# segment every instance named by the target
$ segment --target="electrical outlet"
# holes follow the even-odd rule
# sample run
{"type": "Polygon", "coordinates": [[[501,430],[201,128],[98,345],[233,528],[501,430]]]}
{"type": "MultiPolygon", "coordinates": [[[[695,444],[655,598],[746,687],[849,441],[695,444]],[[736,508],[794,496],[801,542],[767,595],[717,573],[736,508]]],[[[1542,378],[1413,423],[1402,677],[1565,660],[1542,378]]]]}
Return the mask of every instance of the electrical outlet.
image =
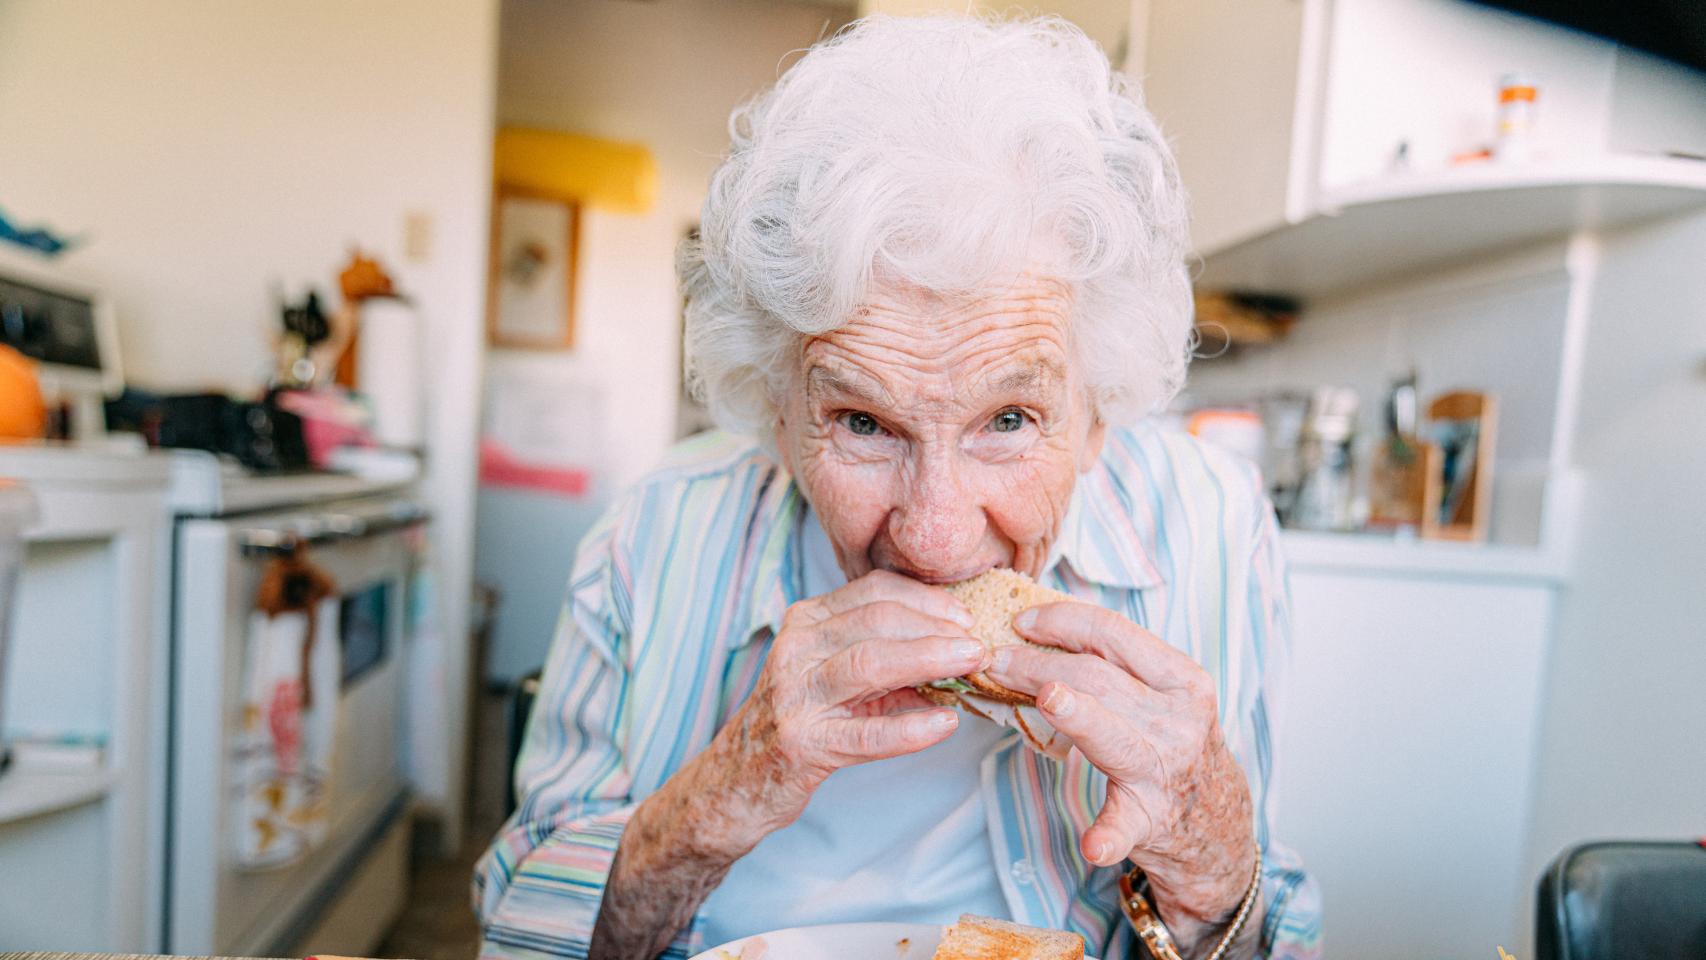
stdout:
{"type": "Polygon", "coordinates": [[[404,256],[409,262],[420,263],[427,261],[431,256],[433,240],[433,217],[428,211],[416,211],[406,212],[404,223],[404,256]]]}

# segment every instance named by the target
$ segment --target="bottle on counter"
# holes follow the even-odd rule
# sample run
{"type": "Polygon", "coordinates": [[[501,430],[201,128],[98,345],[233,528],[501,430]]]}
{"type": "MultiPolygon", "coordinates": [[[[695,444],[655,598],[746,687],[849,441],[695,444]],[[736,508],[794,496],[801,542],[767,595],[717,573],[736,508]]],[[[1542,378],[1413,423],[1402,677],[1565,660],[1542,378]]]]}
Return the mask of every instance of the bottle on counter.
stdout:
{"type": "Polygon", "coordinates": [[[1311,398],[1300,447],[1302,479],[1291,514],[1290,525],[1300,529],[1326,531],[1351,531],[1361,526],[1353,446],[1359,400],[1354,388],[1323,386],[1316,389],[1311,398]]]}
{"type": "Polygon", "coordinates": [[[1537,83],[1529,76],[1517,72],[1502,76],[1499,84],[1496,137],[1492,153],[1495,160],[1501,163],[1525,163],[1533,160],[1533,136],[1536,118],[1538,91],[1537,83]]]}

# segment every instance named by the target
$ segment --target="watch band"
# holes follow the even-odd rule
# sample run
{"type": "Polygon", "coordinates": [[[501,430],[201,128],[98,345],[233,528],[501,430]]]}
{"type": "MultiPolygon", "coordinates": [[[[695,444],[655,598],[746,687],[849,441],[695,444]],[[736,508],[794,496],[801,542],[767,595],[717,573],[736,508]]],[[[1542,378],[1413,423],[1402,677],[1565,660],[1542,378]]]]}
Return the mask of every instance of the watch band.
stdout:
{"type": "MultiPolygon", "coordinates": [[[[1140,868],[1135,867],[1120,879],[1121,905],[1128,920],[1154,960],[1184,960],[1172,937],[1147,898],[1148,880],[1140,868]]],[[[1261,852],[1258,848],[1251,882],[1230,923],[1213,950],[1204,960],[1222,960],[1230,946],[1234,943],[1247,922],[1260,890],[1261,870],[1261,852]]]]}

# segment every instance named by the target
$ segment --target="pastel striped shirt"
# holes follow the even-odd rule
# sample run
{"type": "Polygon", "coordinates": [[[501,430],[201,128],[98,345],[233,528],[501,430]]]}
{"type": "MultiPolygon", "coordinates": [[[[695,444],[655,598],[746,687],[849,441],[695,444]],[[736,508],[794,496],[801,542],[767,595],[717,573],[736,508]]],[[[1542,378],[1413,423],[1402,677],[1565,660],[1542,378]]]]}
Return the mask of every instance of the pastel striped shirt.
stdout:
{"type": "MultiPolygon", "coordinates": [[[[800,533],[807,506],[790,477],[754,445],[717,433],[689,440],[607,512],[579,548],[566,603],[516,770],[520,805],[477,867],[473,894],[484,932],[483,957],[585,957],[604,887],[623,830],[634,809],[708,743],[752,689],[787,605],[803,598],[800,533]]],[[[1110,431],[1099,464],[1078,480],[1044,583],[1121,613],[1196,659],[1216,682],[1223,734],[1251,782],[1257,840],[1263,851],[1261,956],[1314,959],[1320,952],[1319,890],[1293,854],[1271,838],[1272,711],[1289,640],[1288,600],[1276,526],[1254,469],[1187,436],[1146,424],[1110,431]]],[[[1010,733],[984,759],[980,777],[1000,887],[1015,920],[1083,934],[1088,954],[1110,960],[1144,956],[1118,906],[1118,868],[1093,868],[1079,854],[1077,841],[1101,807],[1107,780],[1075,752],[1064,764],[1036,754],[1010,733]]],[[[705,947],[697,919],[676,936],[665,957],[687,958],[705,947]]],[[[894,920],[907,920],[905,904],[897,903],[894,920]]]]}

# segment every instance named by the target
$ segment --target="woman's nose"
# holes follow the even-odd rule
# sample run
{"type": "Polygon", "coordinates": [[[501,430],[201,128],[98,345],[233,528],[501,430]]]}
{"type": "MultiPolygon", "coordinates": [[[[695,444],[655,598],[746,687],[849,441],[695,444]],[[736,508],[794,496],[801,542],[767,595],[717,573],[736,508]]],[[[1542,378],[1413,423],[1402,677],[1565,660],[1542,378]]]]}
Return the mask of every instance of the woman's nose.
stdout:
{"type": "Polygon", "coordinates": [[[986,521],[977,498],[971,495],[956,465],[948,458],[930,458],[916,470],[914,480],[908,487],[905,501],[892,514],[890,534],[894,544],[913,573],[927,577],[953,577],[978,572],[964,570],[983,538],[986,521]]]}

